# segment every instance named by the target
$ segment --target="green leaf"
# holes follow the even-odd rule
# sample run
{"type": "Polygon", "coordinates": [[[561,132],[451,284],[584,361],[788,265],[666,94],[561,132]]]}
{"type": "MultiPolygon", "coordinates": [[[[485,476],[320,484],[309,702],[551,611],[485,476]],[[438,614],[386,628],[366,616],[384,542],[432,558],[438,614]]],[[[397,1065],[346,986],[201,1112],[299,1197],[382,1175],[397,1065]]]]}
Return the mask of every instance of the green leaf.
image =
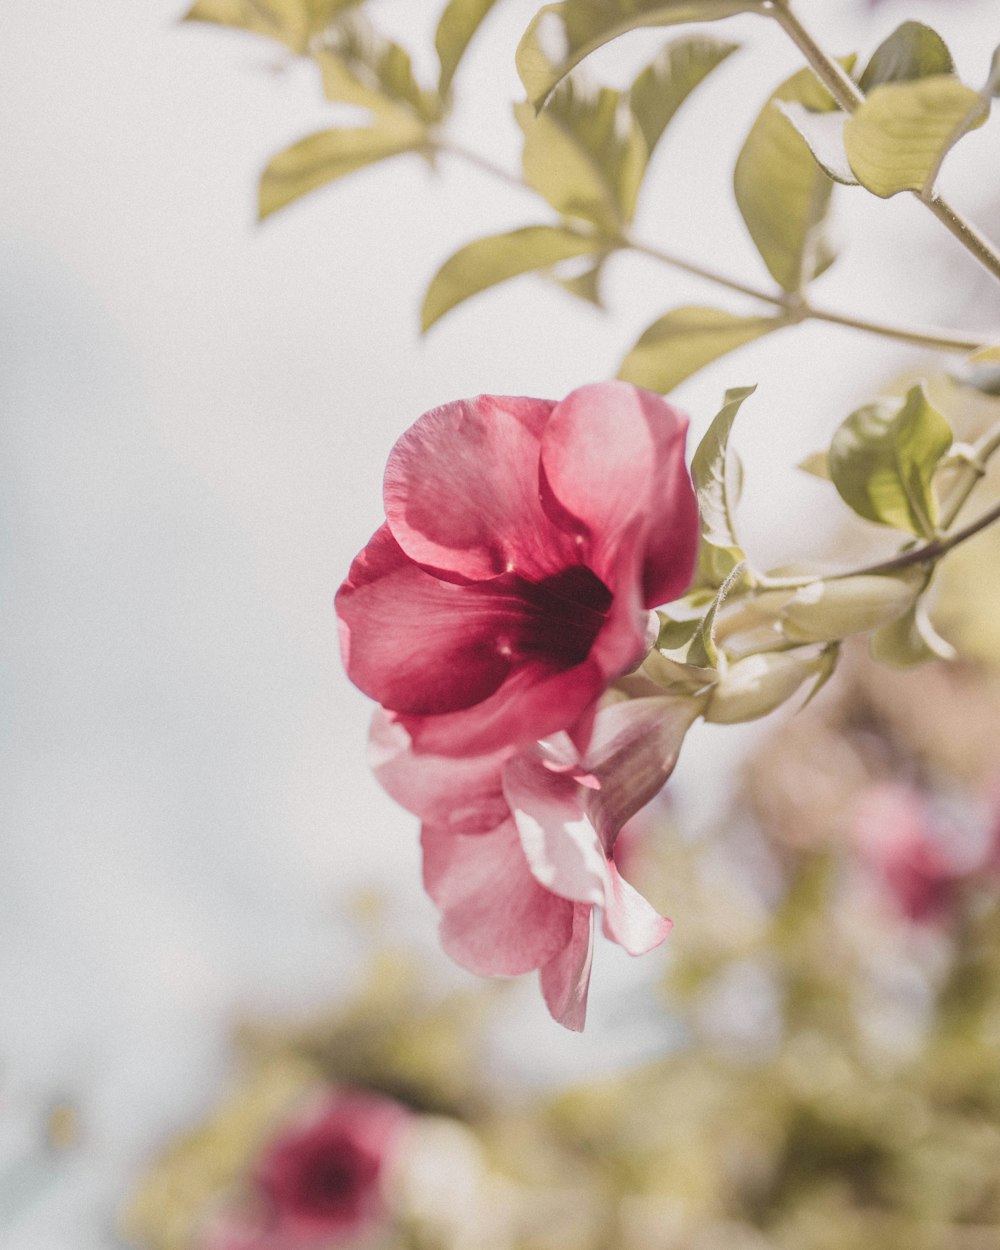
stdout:
{"type": "Polygon", "coordinates": [[[831,481],[827,452],[817,452],[811,454],[798,464],[798,468],[816,477],[827,481],[831,481]]]}
{"type": "Polygon", "coordinates": [[[1000,96],[1000,46],[998,46],[992,55],[990,68],[987,79],[983,89],[983,95],[1000,96]]]}
{"type": "Polygon", "coordinates": [[[543,276],[548,277],[569,294],[600,309],[605,308],[600,287],[604,266],[610,252],[602,252],[595,263],[589,264],[575,272],[566,272],[568,265],[558,265],[543,276]]]}
{"type": "Polygon", "coordinates": [[[322,47],[315,54],[323,76],[324,93],[328,99],[358,105],[385,119],[394,119],[400,113],[428,124],[440,120],[444,110],[442,98],[436,91],[424,90],[415,79],[410,56],[400,45],[383,37],[361,15],[350,15],[329,32],[322,47]]]}
{"type": "Polygon", "coordinates": [[[599,241],[562,228],[542,225],[527,227],[507,233],[480,239],[462,248],[444,263],[432,280],[424,299],[421,316],[422,329],[426,331],[449,310],[477,293],[521,274],[547,267],[568,258],[596,254],[601,248],[599,241]]]}
{"type": "Polygon", "coordinates": [[[184,16],[184,21],[199,21],[233,27],[280,41],[300,54],[308,51],[311,38],[327,29],[340,13],[360,2],[360,0],[198,0],[184,16]]]}
{"type": "Polygon", "coordinates": [[[698,501],[703,540],[715,547],[740,550],[740,545],[736,537],[734,521],[735,495],[729,470],[729,439],[736,416],[745,400],[754,393],[756,386],[730,389],[726,392],[723,405],[711,423],[694,454],[691,465],[691,474],[698,501]]]}
{"type": "Polygon", "coordinates": [[[795,102],[784,103],[775,101],[775,105],[794,127],[807,145],[813,158],[827,176],[839,184],[857,186],[858,182],[851,169],[847,156],[843,136],[848,115],[841,112],[814,113],[795,102]]]}
{"type": "Polygon", "coordinates": [[[922,601],[918,600],[908,612],[879,629],[871,638],[869,650],[873,659],[889,666],[901,668],[911,667],[935,659],[953,660],[956,655],[954,648],[936,632],[932,624],[922,601]]]}
{"type": "Polygon", "coordinates": [[[828,175],[817,164],[808,144],[777,105],[794,103],[813,113],[834,113],[837,105],[809,68],[803,69],[784,82],[771,96],[754,123],[741,150],[734,171],[734,189],[738,206],[751,236],[770,273],[785,291],[797,292],[832,263],[835,255],[825,237],[825,224],[832,188],[828,175]]]}
{"type": "Polygon", "coordinates": [[[314,133],[281,152],[270,161],[262,173],[259,190],[259,215],[262,219],[302,196],[330,182],[383,159],[419,148],[424,139],[424,129],[418,125],[401,123],[360,128],[337,128],[314,133]]]}
{"type": "Polygon", "coordinates": [[[876,87],[845,125],[844,142],[851,167],[862,186],[884,199],[907,190],[929,195],[945,155],[963,135],[985,121],[989,108],[988,101],[950,75],[936,75],[907,82],[886,83],[876,87]]]}
{"type": "Polygon", "coordinates": [[[864,407],[851,414],[834,434],[829,453],[829,471],[839,494],[854,511],[866,519],[930,539],[934,537],[938,509],[931,484],[935,471],[952,444],[952,432],[945,418],[928,402],[921,383],[910,389],[902,404],[881,401],[864,407]]]}
{"type": "Polygon", "coordinates": [[[440,74],[438,88],[441,97],[446,98],[450,92],[453,78],[469,44],[483,21],[493,7],[495,0],[449,0],[439,20],[435,35],[435,44],[440,66],[440,74]]]}
{"type": "Polygon", "coordinates": [[[1000,364],[1000,344],[994,346],[984,347],[979,349],[973,353],[967,358],[967,362],[971,364],[1000,364]]]}
{"type": "Polygon", "coordinates": [[[618,377],[648,389],[665,393],[706,365],[741,346],[789,324],[783,317],[739,316],[703,306],[684,306],[667,313],[647,328],[622,362],[618,377]]]}
{"type": "Polygon", "coordinates": [[[545,5],[533,18],[519,44],[516,54],[517,69],[532,107],[539,110],[565,75],[596,48],[629,31],[646,27],[667,26],[684,22],[713,21],[744,12],[762,11],[760,0],[566,0],[562,3],[545,5]]]}
{"type": "Polygon", "coordinates": [[[629,113],[621,93],[606,87],[593,94],[575,90],[568,83],[553,100],[550,108],[538,117],[526,103],[515,107],[515,114],[524,134],[523,167],[525,178],[561,216],[587,220],[614,238],[632,218],[646,161],[646,148],[637,124],[629,113]]]}
{"type": "Polygon", "coordinates": [[[906,21],[887,37],[874,53],[859,80],[860,89],[866,94],[881,84],[889,82],[905,82],[935,75],[954,73],[954,62],[944,41],[933,29],[916,21],[906,21]]]}
{"type": "Polygon", "coordinates": [[[630,107],[645,140],[648,156],[652,154],[665,129],[688,96],[711,72],[739,47],[735,44],[722,42],[698,34],[668,42],[653,61],[637,76],[629,92],[630,107]]]}

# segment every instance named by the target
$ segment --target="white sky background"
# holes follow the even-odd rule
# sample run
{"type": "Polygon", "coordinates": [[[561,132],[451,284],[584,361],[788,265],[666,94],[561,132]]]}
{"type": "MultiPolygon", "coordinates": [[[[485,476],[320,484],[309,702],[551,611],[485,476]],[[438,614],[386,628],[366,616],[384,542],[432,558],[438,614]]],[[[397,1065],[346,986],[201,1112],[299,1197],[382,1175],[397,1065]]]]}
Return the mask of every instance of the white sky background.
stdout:
{"type": "MultiPolygon", "coordinates": [[[[455,311],[421,342],[416,314],[426,282],[443,259],[470,238],[547,219],[542,203],[449,160],[435,177],[415,158],[399,158],[313,195],[256,227],[255,178],[269,155],[333,119],[309,66],[287,62],[276,44],[176,21],[187,5],[176,0],[4,1],[0,61],[0,351],[4,745],[4,835],[0,847],[0,1222],[7,1211],[9,1250],[80,1250],[108,1245],[108,1220],[127,1171],[163,1130],[212,1096],[232,1011],[307,1004],[346,987],[362,950],[344,906],[352,889],[376,883],[395,899],[390,925],[433,958],[435,916],[420,892],[415,822],[380,793],[364,763],[369,704],[341,674],[330,600],[351,559],[381,520],[380,473],[391,442],[427,407],[481,390],[559,397],[580,383],[613,374],[624,351],[655,316],[681,302],[747,305],[635,256],[612,262],[606,317],[534,279],[520,279],[455,311]],[[33,1200],[22,1162],[46,1100],[69,1091],[79,1098],[89,1142],[33,1200]]],[[[677,392],[699,437],[727,386],[761,382],[736,438],[746,463],[745,540],[762,563],[801,554],[830,490],[791,470],[891,370],[919,362],[919,354],[838,329],[806,327],[725,359],[677,392]]],[[[637,231],[654,243],[761,283],[766,277],[737,218],[729,186],[735,151],[764,95],[799,62],[778,31],[744,19],[712,30],[747,42],[679,116],[644,192],[637,231]]],[[[960,320],[977,292],[973,265],[907,196],[887,204],[847,191],[837,220],[850,253],[820,284],[824,304],[897,319],[960,320]]],[[[863,4],[858,0],[800,0],[800,14],[834,51],[869,50],[905,16],[921,17],[944,33],[968,79],[981,80],[1000,31],[995,1],[863,4]]],[[[455,134],[513,170],[519,146],[507,102],[519,95],[511,54],[535,0],[505,0],[482,33],[461,74],[455,134]]],[[[947,191],[996,237],[997,125],[968,138],[945,167],[947,191]]],[[[696,816],[720,789],[741,730],[695,736],[675,779],[682,809],[696,816]]],[[[595,1044],[550,1026],[531,985],[523,1020],[550,1071],[565,1069],[595,1044]]],[[[370,11],[430,69],[431,5],[375,0],[370,11]]],[[[661,32],[648,31],[594,58],[595,71],[621,81],[657,49],[661,32]]],[[[594,985],[595,1035],[607,1038],[620,963],[594,985]]],[[[982,301],[969,324],[998,321],[982,301]]]]}

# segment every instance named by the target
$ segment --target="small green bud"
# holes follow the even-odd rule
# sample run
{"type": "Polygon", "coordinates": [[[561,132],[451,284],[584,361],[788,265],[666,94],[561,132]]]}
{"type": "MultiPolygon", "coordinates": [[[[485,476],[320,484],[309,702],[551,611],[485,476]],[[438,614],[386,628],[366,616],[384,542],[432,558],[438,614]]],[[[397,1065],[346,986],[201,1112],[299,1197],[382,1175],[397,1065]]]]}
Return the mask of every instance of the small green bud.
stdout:
{"type": "Polygon", "coordinates": [[[796,652],[765,652],[750,656],[731,665],[712,691],[704,717],[706,721],[717,723],[737,723],[752,720],[768,714],[790,698],[807,678],[819,674],[824,664],[824,655],[811,653],[807,656],[796,652]]]}

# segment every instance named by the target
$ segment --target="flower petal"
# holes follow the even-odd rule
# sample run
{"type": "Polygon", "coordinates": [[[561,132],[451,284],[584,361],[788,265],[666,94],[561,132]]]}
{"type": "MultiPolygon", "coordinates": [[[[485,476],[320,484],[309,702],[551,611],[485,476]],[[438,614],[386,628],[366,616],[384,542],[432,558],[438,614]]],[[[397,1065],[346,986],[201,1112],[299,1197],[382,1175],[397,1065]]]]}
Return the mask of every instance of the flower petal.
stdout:
{"type": "Polygon", "coordinates": [[[596,665],[589,660],[570,669],[554,673],[543,661],[525,662],[513,671],[496,692],[477,705],[455,713],[431,716],[402,715],[398,719],[410,735],[416,751],[452,756],[494,752],[508,745],[524,745],[558,731],[583,716],[603,693],[605,682],[596,665]]]}
{"type": "Polygon", "coordinates": [[[505,765],[503,772],[504,793],[511,810],[531,872],[541,885],[564,898],[583,903],[604,905],[607,869],[606,857],[593,827],[584,814],[580,788],[571,775],[550,771],[535,752],[521,752],[505,765]]]}
{"type": "Polygon", "coordinates": [[[590,975],[593,955],[593,910],[589,905],[577,903],[573,909],[572,935],[569,943],[540,970],[540,984],[547,1007],[554,1019],[568,1029],[579,1032],[584,1029],[590,975]]]}
{"type": "Polygon", "coordinates": [[[421,836],[424,858],[424,885],[441,912],[440,936],[444,951],[469,970],[482,975],[516,975],[545,965],[570,941],[573,923],[573,905],[542,888],[530,873],[514,823],[509,820],[490,833],[466,836],[424,826],[421,836]]]}
{"type": "Polygon", "coordinates": [[[590,744],[581,764],[582,769],[596,778],[598,785],[587,790],[583,799],[586,811],[597,832],[606,853],[610,854],[622,826],[657,794],[673,771],[686,733],[702,709],[698,700],[678,697],[651,697],[624,701],[602,708],[597,715],[590,744]]]}
{"type": "Polygon", "coordinates": [[[645,953],[662,943],[672,927],[672,921],[661,916],[643,896],[623,878],[612,860],[608,867],[608,881],[603,918],[603,931],[608,938],[624,948],[629,954],[638,955],[645,953]]]}
{"type": "Polygon", "coordinates": [[[416,561],[458,579],[485,579],[511,570],[530,578],[542,577],[578,559],[572,539],[555,527],[540,505],[538,489],[540,437],[554,405],[548,400],[484,395],[447,404],[424,414],[401,436],[390,455],[385,474],[384,495],[388,524],[404,551],[416,561]]]}
{"type": "Polygon", "coordinates": [[[441,581],[414,564],[400,548],[386,526],[379,529],[355,561],[336,598],[344,663],[352,682],[387,708],[412,715],[438,715],[463,709],[487,699],[501,686],[511,667],[511,659],[498,648],[497,637],[505,629],[516,634],[522,610],[513,596],[499,600],[486,589],[441,581]]]}
{"type": "Polygon", "coordinates": [[[642,519],[644,536],[641,584],[646,608],[678,598],[693,576],[698,536],[698,509],[683,455],[688,420],[657,395],[623,382],[613,381],[582,386],[556,405],[542,435],[543,500],[554,520],[563,527],[585,534],[588,565],[617,593],[611,573],[622,538],[634,520],[642,519]]]}
{"type": "Polygon", "coordinates": [[[394,799],[426,823],[454,833],[473,834],[491,832],[510,815],[501,787],[501,769],[510,750],[466,758],[456,758],[414,753],[409,735],[380,708],[372,720],[369,755],[372,768],[379,782],[394,799]]]}

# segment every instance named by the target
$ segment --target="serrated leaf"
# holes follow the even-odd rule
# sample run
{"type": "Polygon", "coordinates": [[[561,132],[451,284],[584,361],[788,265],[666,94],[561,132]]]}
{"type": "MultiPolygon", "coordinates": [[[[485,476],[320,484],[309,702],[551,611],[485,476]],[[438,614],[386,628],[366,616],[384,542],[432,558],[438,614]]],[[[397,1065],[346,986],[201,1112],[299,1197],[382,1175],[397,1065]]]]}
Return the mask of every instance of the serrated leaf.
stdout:
{"type": "MultiPolygon", "coordinates": [[[[809,68],[802,69],[779,86],[756,119],[741,150],[734,171],[734,191],[742,217],[770,273],[785,291],[797,292],[832,263],[835,255],[825,238],[824,228],[833,186],[824,169],[819,168],[806,140],[776,105],[796,103],[812,113],[834,113],[837,105],[809,68]]],[[[843,63],[849,68],[853,61],[849,58],[843,63]]]]}
{"type": "Polygon", "coordinates": [[[732,43],[726,43],[703,36],[695,35],[668,42],[653,61],[637,76],[629,92],[629,104],[646,143],[647,157],[652,154],[664,131],[679,108],[695,88],[739,46],[732,43]]]}
{"type": "Polygon", "coordinates": [[[401,111],[427,124],[440,120],[444,110],[442,99],[438,92],[423,89],[416,80],[409,54],[398,44],[380,35],[362,15],[352,15],[334,27],[315,54],[323,76],[324,93],[328,99],[358,105],[388,120],[401,111]]]}
{"type": "Polygon", "coordinates": [[[666,314],[648,327],[622,362],[618,376],[639,386],[665,393],[706,365],[741,346],[789,324],[782,317],[740,316],[703,306],[684,306],[666,314]]]}
{"type": "Polygon", "coordinates": [[[439,20],[435,35],[435,44],[440,66],[440,73],[438,89],[442,97],[448,97],[455,73],[471,41],[482,22],[493,7],[496,0],[449,0],[439,20]]]}
{"type": "Polygon", "coordinates": [[[270,161],[262,173],[259,189],[259,215],[261,219],[312,191],[337,179],[386,158],[419,148],[424,140],[424,129],[417,124],[400,121],[393,125],[383,124],[371,127],[330,129],[310,135],[281,152],[270,161]]]}
{"type": "Polygon", "coordinates": [[[729,389],[726,393],[723,405],[712,421],[694,454],[691,465],[691,474],[698,501],[702,536],[707,543],[720,548],[741,548],[735,533],[734,512],[735,502],[730,488],[729,463],[729,439],[733,425],[743,403],[757,388],[751,387],[729,389]]]}
{"type": "Polygon", "coordinates": [[[847,115],[841,112],[814,113],[795,102],[787,103],[776,101],[775,105],[794,127],[806,144],[813,158],[827,176],[842,185],[859,185],[847,159],[843,136],[847,115]]]}
{"type": "Polygon", "coordinates": [[[828,458],[831,477],[840,495],[853,510],[866,519],[930,539],[934,536],[937,519],[937,505],[932,486],[933,474],[952,444],[952,433],[947,421],[928,401],[921,384],[912,387],[901,405],[884,401],[863,407],[850,415],[838,429],[832,441],[828,458]]]}
{"type": "Polygon", "coordinates": [[[933,75],[953,74],[954,62],[944,41],[933,29],[917,21],[906,21],[890,34],[875,51],[859,80],[860,89],[866,94],[881,84],[889,82],[906,82],[933,75]]]}
{"type": "Polygon", "coordinates": [[[965,133],[986,121],[988,101],[950,75],[937,75],[903,83],[887,83],[876,87],[845,125],[844,142],[851,168],[861,184],[883,199],[907,190],[929,194],[941,163],[948,151],[965,133]]]}
{"type": "Polygon", "coordinates": [[[936,632],[932,624],[922,601],[918,600],[908,612],[884,626],[873,634],[869,646],[870,655],[877,661],[893,667],[906,668],[937,659],[953,660],[956,655],[954,648],[936,632]]]}
{"type": "Polygon", "coordinates": [[[590,94],[567,87],[561,89],[546,112],[538,117],[526,103],[515,107],[515,114],[525,136],[522,160],[525,179],[562,216],[587,220],[614,237],[634,214],[637,197],[646,162],[646,150],[639,128],[627,110],[621,93],[608,87],[590,94]]]}
{"type": "Polygon", "coordinates": [[[831,481],[827,452],[817,452],[809,455],[796,466],[803,471],[823,480],[831,481]]]}
{"type": "Polygon", "coordinates": [[[535,15],[521,39],[516,54],[517,69],[532,107],[539,110],[565,75],[598,47],[629,31],[646,27],[666,26],[684,22],[713,21],[744,12],[762,11],[762,5],[756,0],[565,0],[561,3],[547,5],[535,15]]]}
{"type": "Polygon", "coordinates": [[[446,261],[433,278],[424,299],[421,316],[422,328],[424,332],[447,312],[473,295],[521,274],[544,268],[569,258],[596,254],[603,246],[599,241],[562,228],[542,225],[528,227],[478,240],[465,246],[446,261]]]}
{"type": "Polygon", "coordinates": [[[184,16],[184,21],[196,21],[229,26],[280,41],[299,53],[305,53],[313,36],[322,32],[335,20],[338,14],[360,2],[360,0],[198,0],[184,16]]]}

